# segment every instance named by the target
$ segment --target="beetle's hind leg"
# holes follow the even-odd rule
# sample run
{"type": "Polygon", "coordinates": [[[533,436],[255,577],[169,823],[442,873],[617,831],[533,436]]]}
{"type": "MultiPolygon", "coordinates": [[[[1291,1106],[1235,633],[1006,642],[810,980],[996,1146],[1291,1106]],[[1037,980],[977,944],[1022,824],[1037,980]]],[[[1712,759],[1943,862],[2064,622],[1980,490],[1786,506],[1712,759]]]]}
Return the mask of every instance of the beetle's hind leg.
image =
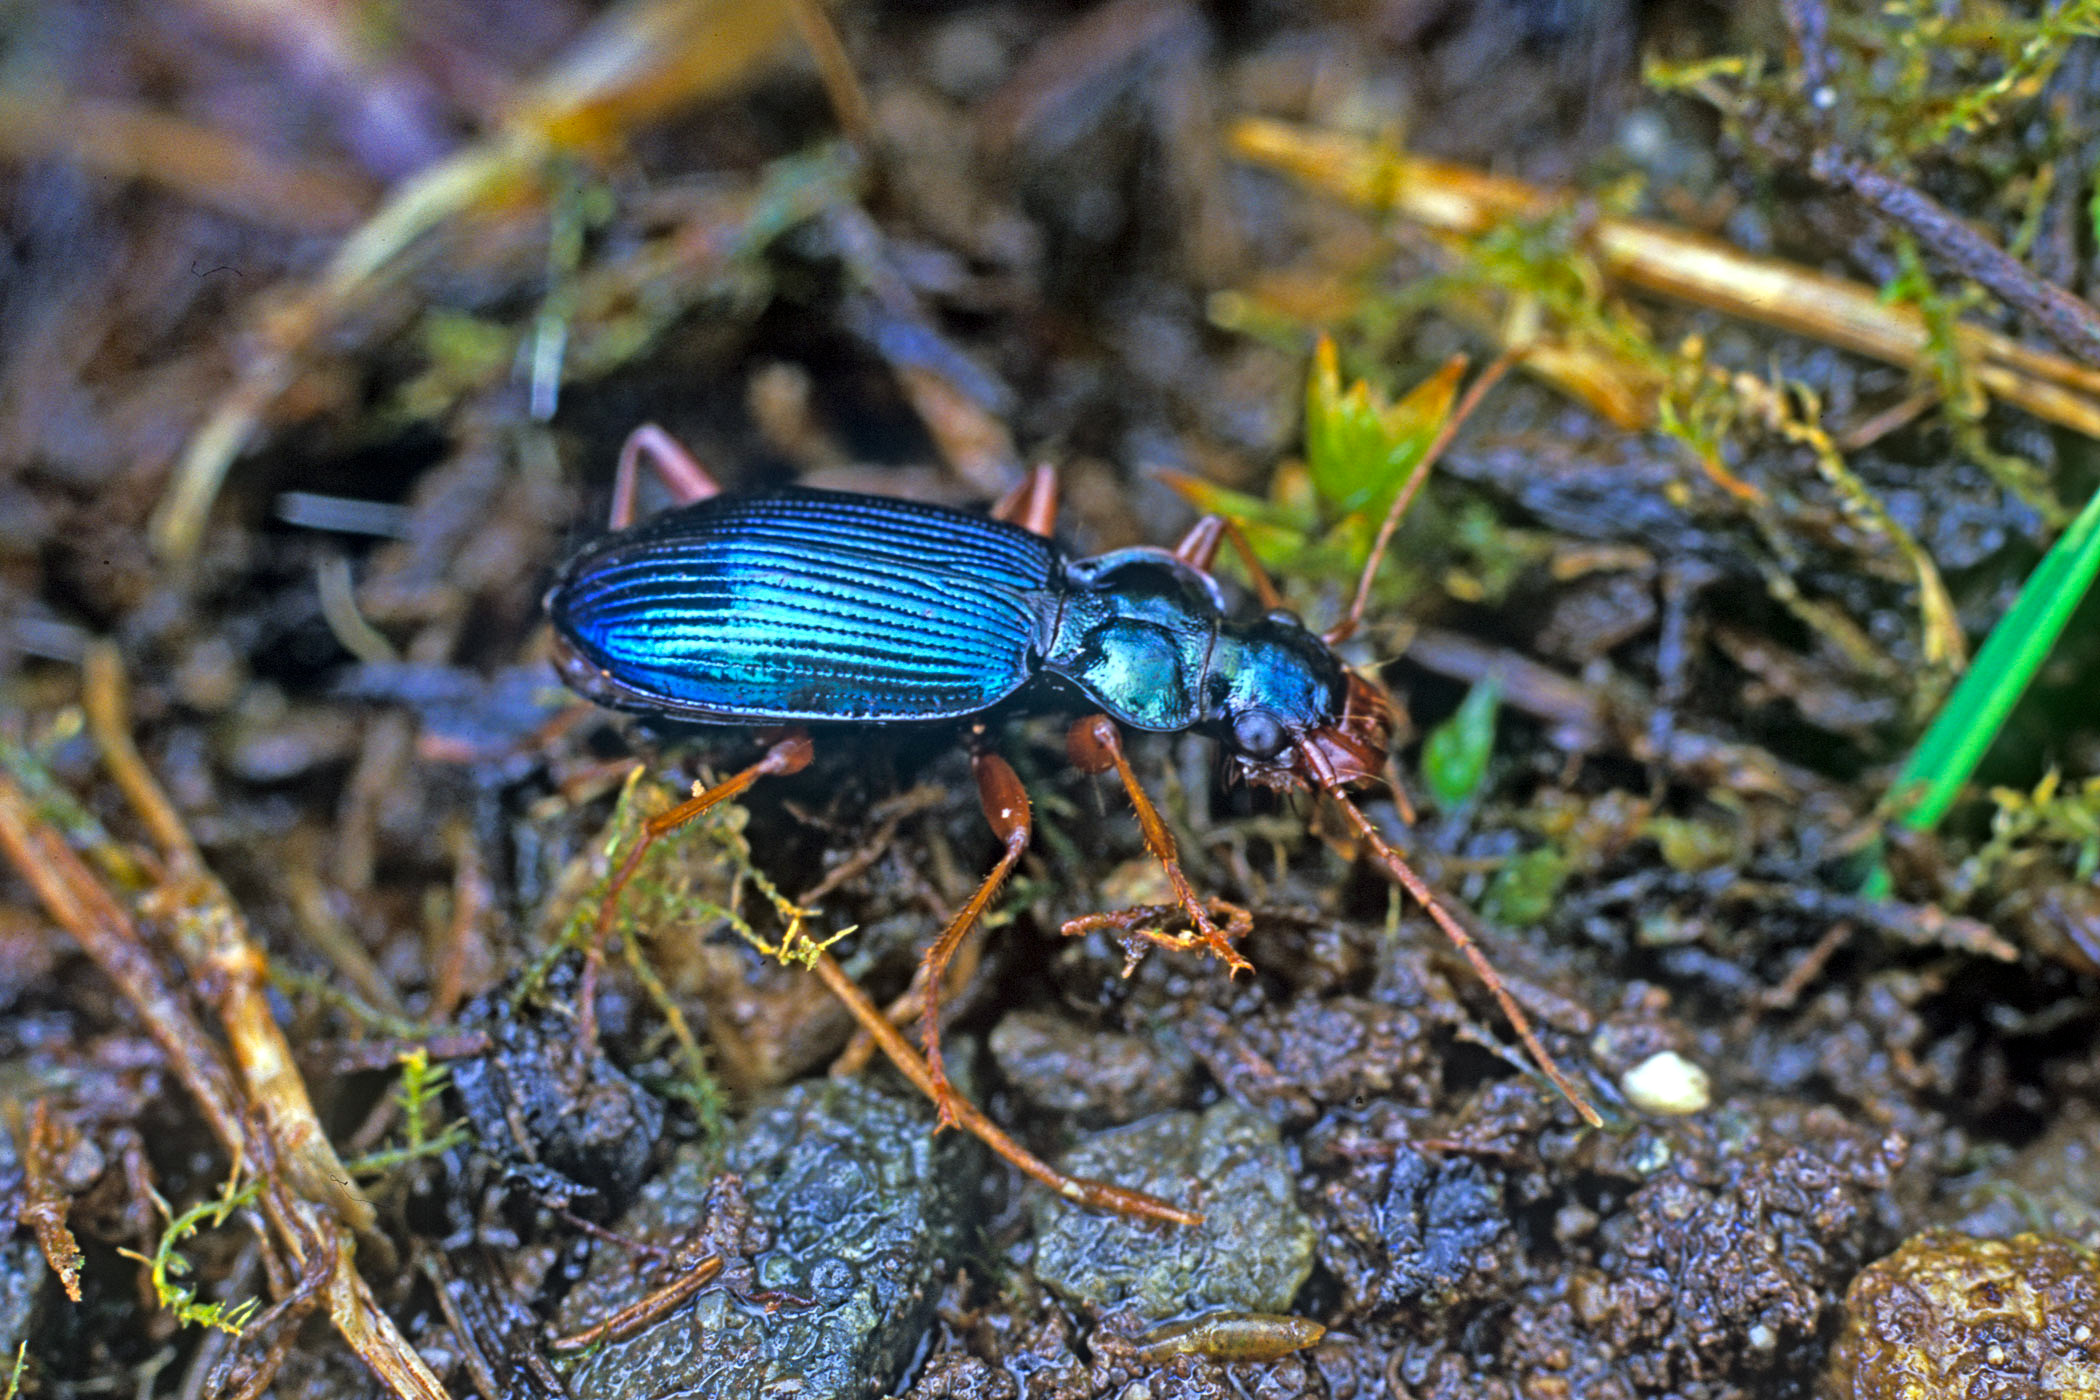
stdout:
{"type": "Polygon", "coordinates": [[[947,968],[960,945],[1019,862],[1028,845],[1032,830],[1032,808],[1024,787],[1007,761],[986,749],[973,754],[973,767],[985,816],[1005,849],[997,863],[924,954],[918,980],[923,998],[922,1040],[941,1128],[958,1124],[960,1097],[946,1077],[939,1039],[940,993],[947,968]]]}
{"type": "Polygon", "coordinates": [[[762,777],[795,773],[808,765],[814,754],[809,736],[796,729],[776,741],[755,763],[644,823],[608,883],[585,954],[585,965],[578,992],[577,1044],[579,1069],[587,1064],[596,1042],[595,1001],[596,982],[612,932],[619,897],[633,878],[648,850],[657,842],[725,800],[738,796],[762,777]]]}
{"type": "MultiPolygon", "coordinates": [[[[1088,773],[1099,774],[1114,769],[1123,783],[1136,812],[1148,848],[1159,863],[1175,895],[1180,911],[1193,927],[1191,933],[1176,935],[1135,927],[1140,920],[1119,915],[1095,916],[1114,926],[1170,948],[1187,949],[1202,943],[1235,974],[1253,967],[1232,945],[1232,937],[1244,935],[1251,927],[1251,916],[1240,907],[1198,897],[1181,868],[1176,843],[1160,813],[1145,793],[1125,753],[1116,723],[1105,714],[1097,714],[1077,721],[1067,733],[1067,753],[1075,764],[1088,773]],[[1221,927],[1212,915],[1213,905],[1221,912],[1231,932],[1221,927]]],[[[1066,933],[1076,933],[1100,925],[1097,921],[1076,920],[1066,926],[1066,933]]],[[[1149,915],[1150,911],[1128,911],[1134,915],[1149,915]]]]}
{"type": "MultiPolygon", "coordinates": [[[[1146,1193],[1059,1172],[1021,1146],[961,1095],[949,1090],[947,1101],[960,1125],[990,1147],[999,1157],[1064,1198],[1091,1208],[1183,1225],[1202,1224],[1202,1214],[1174,1206],[1146,1193]]],[[[905,1077],[938,1103],[941,1097],[927,1063],[827,952],[819,954],[812,968],[905,1077]]]]}
{"type": "Polygon", "coordinates": [[[652,422],[636,427],[624,441],[617,462],[609,524],[615,530],[633,523],[636,512],[640,466],[646,461],[680,505],[689,504],[720,494],[722,489],[693,454],[669,432],[652,422]]]}
{"type": "Polygon", "coordinates": [[[998,501],[990,512],[991,518],[1015,524],[1045,538],[1051,535],[1057,511],[1059,486],[1055,468],[1047,464],[1036,464],[1022,482],[998,501]]]}

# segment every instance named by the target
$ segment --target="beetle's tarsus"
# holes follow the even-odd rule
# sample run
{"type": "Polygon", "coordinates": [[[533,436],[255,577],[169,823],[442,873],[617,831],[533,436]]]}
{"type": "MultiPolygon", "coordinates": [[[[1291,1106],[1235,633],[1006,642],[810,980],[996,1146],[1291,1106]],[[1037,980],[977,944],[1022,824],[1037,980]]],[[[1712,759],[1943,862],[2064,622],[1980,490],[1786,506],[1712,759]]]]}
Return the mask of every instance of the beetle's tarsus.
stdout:
{"type": "MultiPolygon", "coordinates": [[[[1205,901],[1188,881],[1178,858],[1178,847],[1165,821],[1144,790],[1127,758],[1116,723],[1104,713],[1079,719],[1067,733],[1067,752],[1075,764],[1090,774],[1114,770],[1122,782],[1136,812],[1147,847],[1160,866],[1176,898],[1177,905],[1193,927],[1191,935],[1167,935],[1146,929],[1141,935],[1170,948],[1190,948],[1198,938],[1234,973],[1252,968],[1213,919],[1205,901]]],[[[1235,906],[1223,905],[1241,916],[1246,913],[1235,906]]]]}
{"type": "Polygon", "coordinates": [[[1187,910],[1179,904],[1150,904],[1079,916],[1065,922],[1059,931],[1070,938],[1098,930],[1106,932],[1123,944],[1126,955],[1125,978],[1135,971],[1146,942],[1174,951],[1188,951],[1201,946],[1226,964],[1229,975],[1254,971],[1253,966],[1232,944],[1232,940],[1243,938],[1252,930],[1253,920],[1250,910],[1213,896],[1205,902],[1214,920],[1224,921],[1218,941],[1213,941],[1199,928],[1173,934],[1158,926],[1178,916],[1187,917],[1187,910]]]}

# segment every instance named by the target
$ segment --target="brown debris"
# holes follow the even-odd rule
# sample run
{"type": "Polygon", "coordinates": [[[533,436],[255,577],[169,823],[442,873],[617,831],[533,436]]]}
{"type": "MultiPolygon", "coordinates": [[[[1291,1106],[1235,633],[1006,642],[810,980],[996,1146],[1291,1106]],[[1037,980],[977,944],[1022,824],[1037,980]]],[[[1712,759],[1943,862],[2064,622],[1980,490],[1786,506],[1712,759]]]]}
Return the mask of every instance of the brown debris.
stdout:
{"type": "MultiPolygon", "coordinates": [[[[396,1395],[440,1400],[445,1390],[374,1298],[352,1261],[358,1234],[384,1267],[393,1257],[368,1201],[357,1195],[316,1118],[289,1048],[261,990],[262,957],[218,882],[204,869],[187,831],[133,748],[114,654],[101,650],[91,655],[88,706],[112,774],[156,839],[166,874],[139,903],[140,913],[160,925],[217,1005],[239,1078],[163,976],[130,912],[38,814],[14,780],[0,775],[0,846],[52,913],[118,987],[202,1109],[228,1158],[264,1171],[264,1205],[280,1246],[306,1282],[279,1306],[322,1298],[343,1337],[396,1395]]],[[[257,1390],[266,1385],[292,1336],[287,1327],[249,1383],[257,1390]]]]}
{"type": "MultiPolygon", "coordinates": [[[[1920,366],[1927,347],[1927,327],[1916,309],[1885,303],[1873,288],[1774,259],[1754,256],[1708,238],[1638,219],[1597,218],[1588,231],[1595,253],[1606,270],[1638,288],[1716,309],[1910,368],[1920,366]]],[[[1478,234],[1502,219],[1537,216],[1552,208],[1559,196],[1505,177],[1492,176],[1336,133],[1306,130],[1250,118],[1236,125],[1230,138],[1237,153],[1371,208],[1389,209],[1434,228],[1478,234]]],[[[1993,396],[2088,436],[2100,438],[2100,366],[2037,353],[1987,328],[1964,324],[1956,336],[1978,362],[1977,378],[1993,396]]]]}
{"type": "Polygon", "coordinates": [[[79,1132],[69,1123],[52,1115],[46,1100],[38,1099],[32,1108],[28,1136],[21,1155],[25,1182],[24,1196],[16,1212],[16,1220],[34,1233],[53,1272],[57,1274],[68,1298],[76,1304],[82,1300],[79,1282],[81,1251],[66,1221],[72,1204],[67,1161],[82,1142],[79,1132]]]}

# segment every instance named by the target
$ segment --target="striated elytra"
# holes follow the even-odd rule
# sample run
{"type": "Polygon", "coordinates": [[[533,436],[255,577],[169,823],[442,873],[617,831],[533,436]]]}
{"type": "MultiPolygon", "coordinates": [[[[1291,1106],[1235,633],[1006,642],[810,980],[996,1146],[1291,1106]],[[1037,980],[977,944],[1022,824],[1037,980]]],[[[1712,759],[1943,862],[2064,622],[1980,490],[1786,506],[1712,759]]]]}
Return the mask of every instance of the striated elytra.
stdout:
{"type": "Polygon", "coordinates": [[[593,543],[570,562],[548,598],[564,679],[584,696],[611,707],[705,722],[894,723],[967,719],[1036,687],[1048,699],[1059,690],[1137,730],[1204,732],[1258,769],[1342,718],[1350,676],[1331,650],[1289,613],[1233,618],[1210,575],[1162,549],[1141,548],[1074,560],[1050,539],[1005,522],[903,500],[795,489],[766,496],[718,496],[661,514],[593,543]]]}

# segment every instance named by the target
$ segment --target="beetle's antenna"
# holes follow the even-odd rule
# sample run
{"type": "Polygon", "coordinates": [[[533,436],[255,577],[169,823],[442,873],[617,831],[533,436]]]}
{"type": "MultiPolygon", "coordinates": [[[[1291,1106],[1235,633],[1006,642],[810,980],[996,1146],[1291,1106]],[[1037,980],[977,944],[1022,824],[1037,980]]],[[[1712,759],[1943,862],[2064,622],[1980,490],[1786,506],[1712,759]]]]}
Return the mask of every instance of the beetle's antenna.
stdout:
{"type": "Polygon", "coordinates": [[[1604,1120],[1545,1050],[1528,1019],[1476,943],[1443,904],[1427,883],[1378,831],[1369,819],[1337,786],[1323,786],[1324,792],[1338,804],[1356,831],[1392,878],[1418,903],[1458,949],[1495,998],[1539,1068],[1591,1126],[1601,1128],[1604,1120]]]}
{"type": "MultiPolygon", "coordinates": [[[[1435,463],[1490,389],[1505,375],[1523,354],[1521,348],[1504,351],[1481,372],[1446,419],[1413,473],[1396,495],[1383,520],[1361,574],[1348,613],[1322,637],[1331,646],[1355,634],[1367,607],[1374,578],[1398,525],[1429,476],[1435,463]]],[[[1455,358],[1454,362],[1463,365],[1463,356],[1455,358]]]]}

